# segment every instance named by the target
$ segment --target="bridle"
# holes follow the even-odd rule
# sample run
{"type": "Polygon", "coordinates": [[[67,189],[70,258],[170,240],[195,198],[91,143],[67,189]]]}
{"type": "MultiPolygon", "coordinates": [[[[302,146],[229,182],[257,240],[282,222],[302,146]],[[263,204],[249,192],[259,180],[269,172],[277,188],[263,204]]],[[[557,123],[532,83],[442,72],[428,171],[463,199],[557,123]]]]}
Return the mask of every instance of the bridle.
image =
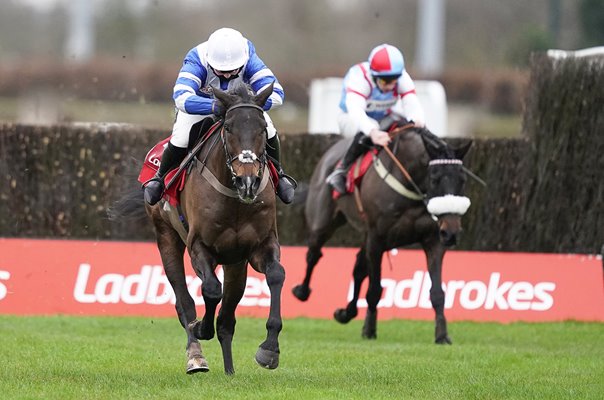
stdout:
{"type": "MultiPolygon", "coordinates": [[[[244,149],[239,154],[232,156],[228,148],[224,133],[225,128],[223,124],[220,134],[226,158],[226,164],[231,174],[231,178],[234,184],[237,176],[232,164],[234,161],[238,161],[243,164],[253,163],[257,161],[259,162],[258,175],[257,173],[258,178],[263,176],[266,163],[266,155],[264,151],[259,157],[252,150],[244,149]]],[[[241,104],[236,104],[228,108],[224,116],[225,121],[228,113],[235,109],[242,108],[248,108],[255,109],[263,113],[265,113],[263,109],[257,105],[249,103],[239,103],[241,104]]]]}
{"type": "MultiPolygon", "coordinates": [[[[415,192],[411,192],[407,189],[391,175],[382,177],[390,187],[404,196],[414,200],[421,200],[426,207],[432,218],[436,220],[438,216],[449,213],[453,213],[463,215],[469,206],[469,199],[464,196],[447,195],[429,199],[427,198],[427,194],[423,192],[415,182],[407,170],[397,158],[388,146],[382,146],[384,150],[411,185],[413,186],[415,192]]],[[[434,159],[429,161],[428,168],[441,165],[459,165],[467,172],[467,168],[464,168],[462,160],[458,159],[434,159]]],[[[410,123],[394,129],[389,132],[389,137],[394,138],[405,131],[415,127],[414,123],[410,123]]]]}

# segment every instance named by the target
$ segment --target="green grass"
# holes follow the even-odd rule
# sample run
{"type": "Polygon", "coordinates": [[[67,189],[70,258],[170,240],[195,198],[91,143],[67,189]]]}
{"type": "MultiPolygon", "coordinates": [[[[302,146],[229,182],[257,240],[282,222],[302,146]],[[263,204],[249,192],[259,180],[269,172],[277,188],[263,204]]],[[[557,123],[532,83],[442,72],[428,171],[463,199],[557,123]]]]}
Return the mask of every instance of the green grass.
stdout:
{"type": "Polygon", "coordinates": [[[263,370],[252,360],[257,347],[265,337],[264,319],[239,318],[233,346],[236,375],[224,376],[219,341],[202,342],[204,353],[210,364],[210,373],[189,376],[185,374],[185,334],[176,319],[93,317],[28,317],[0,316],[0,399],[193,399],[424,399],[600,399],[604,397],[604,346],[604,325],[595,323],[544,323],[538,324],[450,323],[449,330],[455,343],[451,347],[432,344],[433,326],[430,322],[408,321],[379,322],[377,341],[362,340],[360,336],[361,320],[343,326],[332,321],[303,319],[285,320],[281,338],[281,364],[277,370],[263,370]]]}

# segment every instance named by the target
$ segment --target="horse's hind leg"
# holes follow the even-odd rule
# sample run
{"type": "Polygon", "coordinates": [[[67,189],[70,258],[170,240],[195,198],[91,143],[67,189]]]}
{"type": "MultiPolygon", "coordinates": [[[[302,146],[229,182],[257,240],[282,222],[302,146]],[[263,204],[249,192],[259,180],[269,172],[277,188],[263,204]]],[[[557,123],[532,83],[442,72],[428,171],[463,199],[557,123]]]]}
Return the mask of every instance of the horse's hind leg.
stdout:
{"type": "Polygon", "coordinates": [[[281,295],[284,279],[285,281],[285,270],[279,261],[280,255],[279,245],[275,237],[273,238],[264,251],[256,254],[250,259],[250,263],[256,270],[265,274],[267,283],[271,294],[269,317],[266,324],[267,334],[266,340],[260,345],[255,356],[256,362],[264,368],[273,369],[277,368],[279,364],[279,356],[280,352],[278,338],[280,332],[282,328],[281,305],[281,295]]]}
{"type": "Polygon", "coordinates": [[[367,268],[367,263],[365,249],[361,248],[357,254],[353,272],[353,278],[354,282],[353,291],[353,296],[346,308],[339,308],[334,313],[334,318],[341,323],[347,323],[356,317],[358,313],[357,304],[360,292],[361,285],[367,276],[368,273],[367,268]]]}
{"type": "Polygon", "coordinates": [[[196,240],[191,240],[189,247],[189,251],[193,268],[198,276],[203,281],[202,290],[202,294],[205,305],[205,312],[201,322],[196,320],[189,324],[189,328],[197,339],[208,340],[213,339],[215,332],[214,323],[214,319],[217,307],[222,298],[222,286],[215,273],[217,263],[214,259],[201,243],[196,240]]]}
{"type": "Polygon", "coordinates": [[[308,250],[306,256],[306,262],[307,264],[305,276],[303,282],[292,289],[294,296],[301,301],[305,301],[309,298],[311,291],[310,286],[310,282],[314,268],[322,256],[323,254],[321,250],[326,241],[332,236],[336,229],[343,225],[346,221],[342,213],[338,213],[332,221],[327,226],[323,226],[319,229],[313,229],[310,233],[308,240],[308,250]]]}
{"type": "Polygon", "coordinates": [[[224,373],[229,375],[234,373],[233,359],[232,354],[232,341],[236,325],[235,310],[244,293],[247,280],[247,261],[239,264],[224,266],[224,279],[223,290],[224,294],[220,310],[217,317],[217,335],[221,346],[224,364],[224,373]]]}
{"type": "Polygon", "coordinates": [[[176,301],[175,307],[181,324],[187,333],[187,344],[186,348],[187,356],[187,363],[186,372],[189,374],[199,372],[207,372],[209,368],[206,360],[202,353],[201,346],[189,328],[189,324],[196,320],[196,314],[195,303],[188,290],[185,276],[183,259],[185,248],[184,244],[177,233],[169,226],[158,217],[154,219],[157,238],[157,242],[165,272],[168,280],[175,293],[176,301]]]}
{"type": "Polygon", "coordinates": [[[442,265],[445,249],[437,239],[432,242],[423,243],[423,247],[426,254],[428,269],[432,283],[430,291],[430,297],[433,308],[435,312],[435,344],[453,344],[448,334],[447,324],[444,312],[445,294],[442,288],[442,265]]]}

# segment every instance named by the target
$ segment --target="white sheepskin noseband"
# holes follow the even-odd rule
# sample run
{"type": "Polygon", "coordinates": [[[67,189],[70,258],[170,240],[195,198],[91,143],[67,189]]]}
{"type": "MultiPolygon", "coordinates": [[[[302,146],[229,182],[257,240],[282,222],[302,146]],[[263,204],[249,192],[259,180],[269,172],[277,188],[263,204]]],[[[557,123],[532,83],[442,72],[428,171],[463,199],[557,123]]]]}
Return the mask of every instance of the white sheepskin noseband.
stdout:
{"type": "Polygon", "coordinates": [[[433,215],[453,214],[460,215],[464,215],[471,204],[470,199],[464,196],[448,195],[443,196],[432,197],[428,202],[427,207],[428,212],[433,215]]]}

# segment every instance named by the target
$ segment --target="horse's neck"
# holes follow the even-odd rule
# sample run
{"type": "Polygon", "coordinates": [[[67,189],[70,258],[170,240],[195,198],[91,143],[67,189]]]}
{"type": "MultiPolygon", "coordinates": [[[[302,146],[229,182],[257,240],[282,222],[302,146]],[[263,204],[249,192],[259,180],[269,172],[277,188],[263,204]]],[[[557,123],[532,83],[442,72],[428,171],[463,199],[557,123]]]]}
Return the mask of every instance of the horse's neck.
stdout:
{"type": "MultiPolygon", "coordinates": [[[[417,136],[418,141],[411,138],[401,138],[395,145],[395,156],[400,163],[407,171],[418,186],[424,191],[426,187],[429,158],[419,136],[417,136]]],[[[399,170],[399,168],[394,161],[390,160],[390,158],[383,149],[381,152],[383,160],[388,159],[390,167],[390,171],[399,170]]],[[[404,177],[402,181],[406,182],[408,180],[404,177]]],[[[404,175],[401,170],[399,173],[404,175]]]]}

